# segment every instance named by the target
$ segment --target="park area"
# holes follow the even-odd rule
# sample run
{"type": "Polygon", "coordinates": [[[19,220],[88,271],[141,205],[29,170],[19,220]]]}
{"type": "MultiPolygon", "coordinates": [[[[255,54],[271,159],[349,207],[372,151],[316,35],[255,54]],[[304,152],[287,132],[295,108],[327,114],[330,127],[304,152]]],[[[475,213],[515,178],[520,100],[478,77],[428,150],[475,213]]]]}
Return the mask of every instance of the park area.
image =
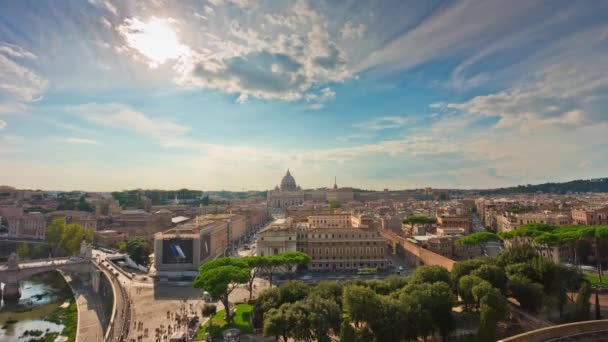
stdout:
{"type": "Polygon", "coordinates": [[[250,333],[253,331],[250,319],[253,306],[248,304],[235,304],[233,307],[236,311],[235,311],[232,323],[228,324],[225,319],[226,310],[221,310],[219,311],[199,329],[194,340],[195,341],[205,341],[205,336],[207,332],[213,337],[221,337],[223,331],[232,328],[240,329],[238,330],[244,334],[250,333]]]}

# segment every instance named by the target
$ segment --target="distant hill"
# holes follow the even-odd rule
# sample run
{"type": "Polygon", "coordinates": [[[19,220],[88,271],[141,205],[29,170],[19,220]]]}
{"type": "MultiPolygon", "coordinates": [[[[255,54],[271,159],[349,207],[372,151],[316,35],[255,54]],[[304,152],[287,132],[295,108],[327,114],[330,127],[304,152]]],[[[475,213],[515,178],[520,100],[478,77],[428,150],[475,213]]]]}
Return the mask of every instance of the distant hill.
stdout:
{"type": "Polygon", "coordinates": [[[547,183],[535,185],[521,185],[513,187],[509,187],[493,189],[479,190],[480,194],[484,195],[497,194],[533,193],[556,193],[560,194],[580,192],[608,192],[608,178],[597,178],[599,179],[577,180],[559,183],[547,183]]]}

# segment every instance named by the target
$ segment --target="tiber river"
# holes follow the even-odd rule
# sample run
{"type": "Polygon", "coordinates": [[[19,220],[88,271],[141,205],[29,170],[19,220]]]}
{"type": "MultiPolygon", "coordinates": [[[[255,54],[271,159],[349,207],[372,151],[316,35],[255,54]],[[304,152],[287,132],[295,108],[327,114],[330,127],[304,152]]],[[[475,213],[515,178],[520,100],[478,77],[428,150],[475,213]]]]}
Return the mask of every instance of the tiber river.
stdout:
{"type": "Polygon", "coordinates": [[[0,341],[4,342],[17,341],[44,341],[44,336],[50,337],[53,335],[59,335],[65,326],[44,320],[63,304],[69,302],[73,296],[69,287],[58,272],[52,271],[36,275],[21,282],[21,297],[17,303],[5,302],[3,299],[0,303],[0,341]],[[38,331],[37,336],[29,335],[30,331],[38,331]]]}

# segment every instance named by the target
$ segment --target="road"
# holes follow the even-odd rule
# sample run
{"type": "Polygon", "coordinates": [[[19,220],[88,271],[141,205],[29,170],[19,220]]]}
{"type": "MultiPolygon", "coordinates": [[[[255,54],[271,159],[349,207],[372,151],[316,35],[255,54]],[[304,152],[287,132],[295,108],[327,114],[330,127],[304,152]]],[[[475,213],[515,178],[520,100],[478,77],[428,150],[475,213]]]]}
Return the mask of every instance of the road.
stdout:
{"type": "MultiPolygon", "coordinates": [[[[497,241],[492,241],[486,243],[482,245],[482,249],[485,256],[489,256],[493,257],[499,255],[504,250],[502,243],[497,241]]],[[[477,214],[473,214],[472,216],[473,232],[486,232],[486,229],[481,222],[477,214]]]]}

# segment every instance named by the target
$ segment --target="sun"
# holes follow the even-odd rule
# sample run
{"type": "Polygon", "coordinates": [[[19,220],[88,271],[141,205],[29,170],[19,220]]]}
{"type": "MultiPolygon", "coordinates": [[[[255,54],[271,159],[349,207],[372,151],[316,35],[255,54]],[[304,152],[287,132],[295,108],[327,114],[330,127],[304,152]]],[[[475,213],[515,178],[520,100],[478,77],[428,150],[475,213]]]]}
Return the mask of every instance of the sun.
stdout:
{"type": "Polygon", "coordinates": [[[123,36],[130,47],[136,50],[148,59],[150,68],[156,68],[169,60],[176,59],[188,53],[190,48],[180,43],[176,32],[173,28],[174,20],[170,18],[158,18],[154,17],[149,20],[144,22],[136,18],[126,20],[124,25],[119,26],[119,31],[123,36]]]}

